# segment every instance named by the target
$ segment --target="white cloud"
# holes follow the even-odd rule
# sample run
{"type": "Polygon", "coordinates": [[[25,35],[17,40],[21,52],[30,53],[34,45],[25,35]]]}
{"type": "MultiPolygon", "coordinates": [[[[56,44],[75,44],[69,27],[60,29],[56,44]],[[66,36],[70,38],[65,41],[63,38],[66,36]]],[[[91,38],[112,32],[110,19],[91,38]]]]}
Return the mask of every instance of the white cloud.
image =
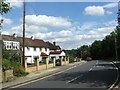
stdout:
{"type": "Polygon", "coordinates": [[[9,25],[12,24],[13,21],[11,19],[0,16],[0,20],[3,19],[3,23],[4,27],[5,25],[9,25]]]}
{"type": "Polygon", "coordinates": [[[118,3],[109,3],[105,5],[104,4],[103,8],[110,8],[117,7],[118,3]]]}
{"type": "Polygon", "coordinates": [[[11,7],[22,7],[23,3],[23,1],[21,0],[8,0],[8,2],[10,2],[11,7]]]}
{"type": "Polygon", "coordinates": [[[110,15],[114,12],[109,11],[107,11],[105,12],[110,15]]]}
{"type": "Polygon", "coordinates": [[[49,16],[43,15],[37,15],[39,16],[33,15],[27,15],[26,18],[26,23],[29,25],[35,25],[45,27],[55,27],[53,28],[57,27],[66,28],[71,26],[71,22],[64,18],[60,17],[49,16]]]}
{"type": "Polygon", "coordinates": [[[105,22],[104,25],[107,26],[114,26],[114,28],[117,24],[117,21],[115,20],[111,20],[113,21],[105,22]]]}
{"type": "MultiPolygon", "coordinates": [[[[111,27],[114,22],[113,21],[105,23],[103,23],[107,26],[108,24],[108,27],[98,28],[96,28],[96,22],[87,22],[80,26],[76,25],[75,26],[68,20],[60,17],[56,17],[43,15],[39,15],[37,16],[33,15],[29,15],[29,17],[27,17],[28,20],[26,24],[26,28],[25,33],[26,37],[31,37],[33,34],[35,38],[42,39],[46,41],[50,41],[51,42],[55,41],[58,44],[64,49],[70,49],[80,47],[82,45],[86,44],[90,44],[95,40],[100,40],[102,39],[107,35],[114,30],[114,27],[111,27]],[[48,30],[52,28],[53,29],[59,29],[58,31],[48,30]],[[56,22],[58,23],[57,25],[55,24],[56,22]]],[[[11,34],[15,33],[19,36],[22,36],[22,25],[18,26],[15,26],[8,30],[5,30],[1,33],[4,34],[8,34],[13,35],[11,34]]]]}
{"type": "MultiPolygon", "coordinates": [[[[95,40],[100,40],[102,39],[107,35],[114,30],[114,27],[110,27],[98,28],[91,28],[90,31],[86,32],[83,33],[85,34],[81,34],[79,30],[76,30],[79,28],[74,28],[74,30],[70,28],[66,29],[67,30],[63,30],[56,32],[58,31],[54,32],[40,32],[36,30],[38,28],[34,28],[34,30],[29,30],[30,27],[28,26],[25,28],[27,29],[26,32],[26,37],[31,37],[33,34],[35,38],[42,39],[46,41],[54,42],[53,41],[57,42],[57,44],[58,44],[64,49],[70,49],[80,47],[82,45],[86,44],[90,44],[95,40]]],[[[4,31],[3,33],[6,33],[12,35],[10,34],[16,33],[17,35],[21,35],[22,37],[22,26],[23,25],[12,28],[8,31],[4,31]]]]}
{"type": "Polygon", "coordinates": [[[118,3],[110,3],[106,4],[102,6],[87,6],[84,11],[86,11],[84,12],[88,15],[96,15],[101,16],[105,14],[105,11],[106,13],[107,14],[111,15],[113,13],[111,11],[107,11],[105,10],[108,8],[112,8],[117,7],[118,3]]]}
{"type": "Polygon", "coordinates": [[[8,25],[12,24],[12,20],[10,19],[4,18],[3,25],[8,25]]]}
{"type": "Polygon", "coordinates": [[[1,34],[8,35],[9,35],[11,34],[7,31],[2,31],[1,34]]]}
{"type": "Polygon", "coordinates": [[[85,8],[85,13],[89,15],[98,15],[99,16],[104,15],[105,11],[104,11],[103,7],[99,6],[89,6],[85,8]]]}

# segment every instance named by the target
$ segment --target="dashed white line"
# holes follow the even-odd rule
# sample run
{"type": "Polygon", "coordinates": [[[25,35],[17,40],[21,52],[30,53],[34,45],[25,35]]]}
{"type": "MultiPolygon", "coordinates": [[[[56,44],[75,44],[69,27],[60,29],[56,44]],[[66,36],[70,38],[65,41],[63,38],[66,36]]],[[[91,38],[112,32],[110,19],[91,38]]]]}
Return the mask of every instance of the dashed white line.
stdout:
{"type": "Polygon", "coordinates": [[[65,82],[68,83],[72,82],[76,80],[80,77],[84,75],[81,75],[77,77],[72,79],[72,80],[65,82]]]}
{"type": "Polygon", "coordinates": [[[91,67],[89,71],[92,71],[94,69],[92,68],[91,67]]]}
{"type": "MultiPolygon", "coordinates": [[[[24,85],[26,85],[37,81],[42,80],[49,77],[65,72],[64,72],[72,69],[78,66],[74,66],[63,71],[61,71],[41,78],[36,80],[30,81],[29,82],[23,83],[19,85],[16,85],[16,86],[11,86],[11,88],[16,88],[24,85]]],[[[78,65],[79,66],[79,65],[78,65]]]]}

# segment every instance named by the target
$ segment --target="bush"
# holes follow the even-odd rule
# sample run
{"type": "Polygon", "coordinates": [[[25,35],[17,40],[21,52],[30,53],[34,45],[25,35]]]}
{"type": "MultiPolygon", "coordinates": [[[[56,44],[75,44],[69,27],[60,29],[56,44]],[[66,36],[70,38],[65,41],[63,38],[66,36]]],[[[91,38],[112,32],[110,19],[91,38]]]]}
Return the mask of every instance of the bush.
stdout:
{"type": "Polygon", "coordinates": [[[2,65],[3,71],[8,70],[13,68],[11,62],[9,60],[5,59],[2,60],[2,65]]]}
{"type": "Polygon", "coordinates": [[[13,69],[13,72],[14,76],[20,77],[21,76],[25,76],[29,73],[26,73],[23,66],[22,66],[20,62],[11,61],[6,59],[3,59],[2,63],[3,71],[11,69],[13,69]]]}
{"type": "Polygon", "coordinates": [[[23,76],[25,76],[29,73],[25,72],[25,71],[23,66],[18,62],[13,62],[13,66],[14,68],[13,69],[14,75],[18,77],[23,76]]]}

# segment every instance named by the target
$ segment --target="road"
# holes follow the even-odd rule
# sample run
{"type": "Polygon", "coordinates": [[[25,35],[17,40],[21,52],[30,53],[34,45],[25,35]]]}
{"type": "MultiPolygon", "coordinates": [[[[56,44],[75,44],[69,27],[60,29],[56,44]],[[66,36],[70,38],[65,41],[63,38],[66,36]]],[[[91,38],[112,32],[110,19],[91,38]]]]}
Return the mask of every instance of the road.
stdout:
{"type": "Polygon", "coordinates": [[[96,60],[94,61],[90,61],[82,65],[78,66],[77,66],[74,68],[69,70],[50,77],[42,78],[36,81],[34,81],[30,83],[30,82],[18,87],[16,86],[18,88],[107,88],[107,89],[113,86],[116,81],[117,81],[118,77],[118,71],[114,64],[112,62],[100,61],[96,60]]]}

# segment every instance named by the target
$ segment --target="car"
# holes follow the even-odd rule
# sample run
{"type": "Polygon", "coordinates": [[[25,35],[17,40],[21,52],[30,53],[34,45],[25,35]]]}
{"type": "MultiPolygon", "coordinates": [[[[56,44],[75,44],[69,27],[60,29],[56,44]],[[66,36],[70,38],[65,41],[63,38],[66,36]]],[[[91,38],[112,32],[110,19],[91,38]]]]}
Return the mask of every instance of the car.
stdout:
{"type": "Polygon", "coordinates": [[[56,66],[61,66],[61,64],[60,59],[57,59],[56,62],[56,66]]]}
{"type": "Polygon", "coordinates": [[[86,60],[88,61],[92,61],[92,58],[91,57],[87,57],[86,60]]]}

